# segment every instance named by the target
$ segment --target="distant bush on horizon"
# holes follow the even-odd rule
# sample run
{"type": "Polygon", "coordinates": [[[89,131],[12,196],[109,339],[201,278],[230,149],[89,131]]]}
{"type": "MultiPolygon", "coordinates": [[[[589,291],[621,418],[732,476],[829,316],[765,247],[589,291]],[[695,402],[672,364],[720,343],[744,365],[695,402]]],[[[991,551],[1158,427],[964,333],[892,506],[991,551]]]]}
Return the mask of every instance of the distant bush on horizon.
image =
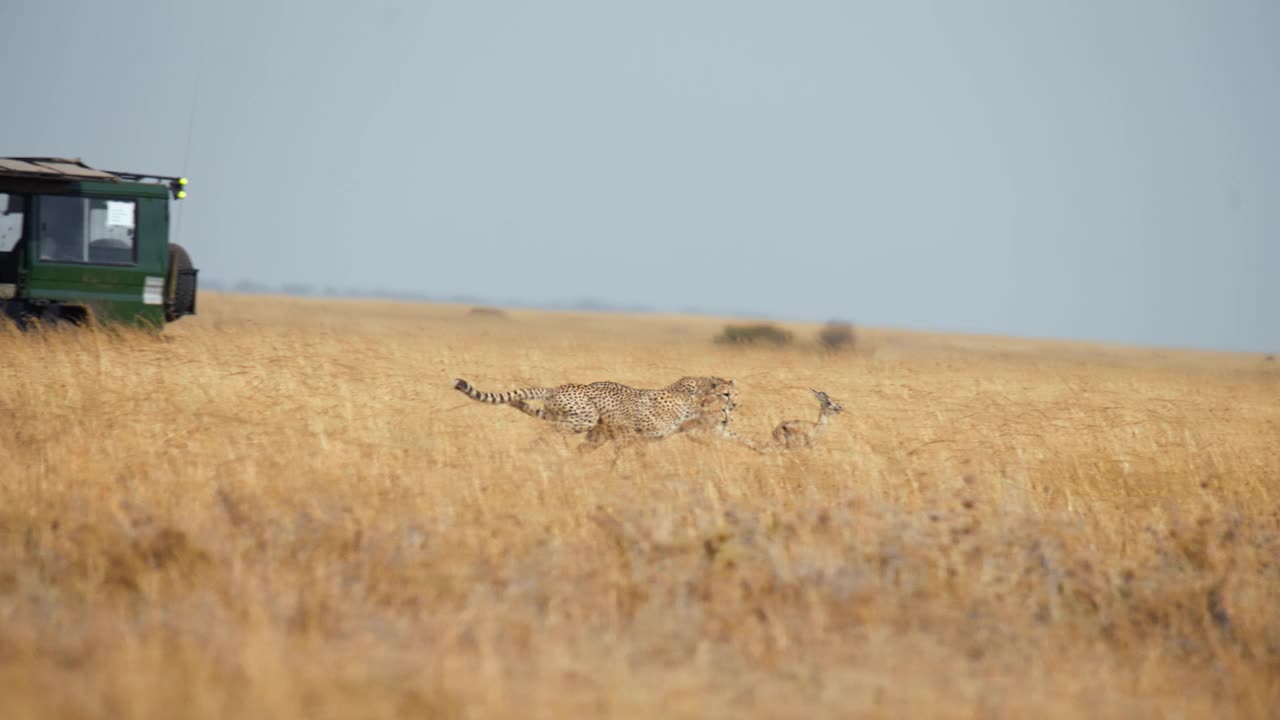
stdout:
{"type": "Polygon", "coordinates": [[[771,323],[755,323],[751,324],[736,325],[730,324],[725,326],[721,334],[714,339],[715,343],[726,344],[745,345],[762,343],[777,346],[789,345],[793,340],[793,334],[771,323]]]}
{"type": "Polygon", "coordinates": [[[854,327],[850,322],[832,320],[818,333],[818,341],[821,346],[830,351],[850,351],[856,348],[856,335],[854,327]]]}

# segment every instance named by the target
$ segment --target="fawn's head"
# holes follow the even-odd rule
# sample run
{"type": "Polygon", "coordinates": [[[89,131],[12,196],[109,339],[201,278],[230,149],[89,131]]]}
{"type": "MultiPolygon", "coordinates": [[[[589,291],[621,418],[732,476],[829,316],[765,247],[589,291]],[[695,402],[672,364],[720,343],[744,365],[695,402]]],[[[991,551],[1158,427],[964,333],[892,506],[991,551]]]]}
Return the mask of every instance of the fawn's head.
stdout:
{"type": "Polygon", "coordinates": [[[835,414],[842,412],[843,406],[838,402],[833,399],[824,392],[810,388],[819,402],[823,411],[828,413],[835,414]]]}

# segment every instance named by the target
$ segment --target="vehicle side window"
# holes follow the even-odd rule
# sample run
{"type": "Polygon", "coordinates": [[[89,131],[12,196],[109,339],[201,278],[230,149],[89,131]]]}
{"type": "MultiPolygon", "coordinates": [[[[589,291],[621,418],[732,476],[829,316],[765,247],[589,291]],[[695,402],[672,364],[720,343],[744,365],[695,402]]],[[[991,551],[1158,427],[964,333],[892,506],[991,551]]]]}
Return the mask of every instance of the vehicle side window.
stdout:
{"type": "Polygon", "coordinates": [[[133,201],[91,199],[90,203],[89,218],[89,242],[88,246],[89,262],[111,264],[135,264],[135,242],[137,203],[133,201]]]}
{"type": "Polygon", "coordinates": [[[12,252],[22,238],[25,209],[24,197],[20,195],[0,193],[0,252],[12,252]]]}
{"type": "Polygon", "coordinates": [[[39,207],[39,256],[41,260],[60,262],[84,262],[87,257],[84,226],[86,198],[54,196],[41,196],[39,207]]]}
{"type": "Polygon", "coordinates": [[[135,240],[137,205],[135,201],[58,196],[41,196],[40,201],[39,245],[40,260],[56,262],[128,265],[135,263],[135,240]]]}

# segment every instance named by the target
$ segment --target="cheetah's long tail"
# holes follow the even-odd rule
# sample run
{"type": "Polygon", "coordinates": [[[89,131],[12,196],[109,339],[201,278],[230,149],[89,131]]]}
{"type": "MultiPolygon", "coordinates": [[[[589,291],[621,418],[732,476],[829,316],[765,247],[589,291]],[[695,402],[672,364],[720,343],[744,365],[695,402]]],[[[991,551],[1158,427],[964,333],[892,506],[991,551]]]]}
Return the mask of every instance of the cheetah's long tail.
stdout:
{"type": "Polygon", "coordinates": [[[455,379],[453,387],[474,400],[492,404],[512,404],[519,401],[546,398],[551,392],[551,388],[524,388],[501,393],[484,392],[477,389],[464,379],[455,379]]]}

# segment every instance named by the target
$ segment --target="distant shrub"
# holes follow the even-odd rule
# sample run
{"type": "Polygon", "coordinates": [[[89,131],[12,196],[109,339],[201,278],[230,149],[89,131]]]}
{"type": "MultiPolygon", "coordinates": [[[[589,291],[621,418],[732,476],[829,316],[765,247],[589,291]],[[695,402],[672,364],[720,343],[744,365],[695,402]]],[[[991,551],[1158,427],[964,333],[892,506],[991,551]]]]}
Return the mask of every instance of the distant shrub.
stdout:
{"type": "Polygon", "coordinates": [[[473,316],[498,317],[507,317],[507,313],[504,311],[498,308],[483,306],[476,306],[469,309],[469,314],[473,316]]]}
{"type": "Polygon", "coordinates": [[[759,343],[779,346],[791,343],[793,339],[793,334],[770,323],[758,323],[746,325],[726,325],[720,335],[715,338],[715,342],[723,344],[755,344],[759,343]]]}
{"type": "Polygon", "coordinates": [[[1269,354],[1265,356],[1264,361],[1267,362],[1275,362],[1277,357],[1273,354],[1269,354]]]}
{"type": "Polygon", "coordinates": [[[853,350],[856,345],[856,335],[853,325],[847,322],[839,321],[831,321],[819,332],[818,339],[819,344],[826,349],[832,351],[853,350]]]}

